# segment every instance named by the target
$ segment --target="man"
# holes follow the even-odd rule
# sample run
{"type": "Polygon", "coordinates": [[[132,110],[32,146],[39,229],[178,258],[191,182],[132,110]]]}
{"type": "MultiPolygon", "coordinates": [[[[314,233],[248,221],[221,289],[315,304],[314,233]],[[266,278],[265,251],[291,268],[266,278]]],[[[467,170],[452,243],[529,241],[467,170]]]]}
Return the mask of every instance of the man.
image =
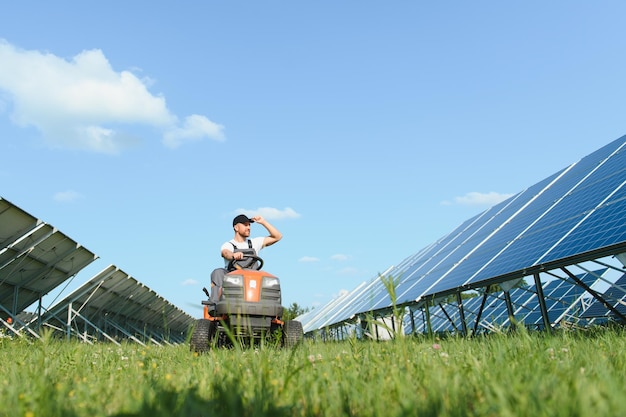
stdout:
{"type": "Polygon", "coordinates": [[[260,250],[277,242],[282,238],[282,235],[277,229],[261,216],[257,216],[250,218],[242,214],[237,216],[233,220],[234,238],[224,243],[221,247],[221,255],[224,259],[225,264],[224,268],[216,268],[211,274],[211,303],[216,304],[221,297],[223,280],[224,276],[228,271],[227,267],[230,262],[240,260],[244,257],[244,253],[239,250],[253,249],[258,256],[260,250]],[[263,237],[256,237],[250,239],[251,223],[257,223],[265,227],[270,235],[263,237]]]}

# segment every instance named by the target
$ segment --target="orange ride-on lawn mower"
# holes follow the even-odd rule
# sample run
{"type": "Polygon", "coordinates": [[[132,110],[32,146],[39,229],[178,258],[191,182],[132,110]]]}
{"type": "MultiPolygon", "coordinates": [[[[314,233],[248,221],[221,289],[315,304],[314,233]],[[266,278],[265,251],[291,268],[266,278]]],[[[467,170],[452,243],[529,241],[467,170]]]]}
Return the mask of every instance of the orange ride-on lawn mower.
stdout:
{"type": "Polygon", "coordinates": [[[263,261],[260,257],[244,252],[244,259],[237,261],[231,261],[228,266],[229,273],[224,276],[222,293],[217,304],[211,304],[209,290],[202,288],[209,300],[202,301],[205,316],[197,321],[190,340],[190,347],[192,351],[200,353],[208,350],[212,346],[231,346],[235,343],[248,344],[266,340],[272,342],[278,342],[281,346],[290,347],[294,346],[303,339],[303,328],[300,322],[293,320],[282,321],[283,311],[280,281],[276,276],[262,270],[263,261]]]}

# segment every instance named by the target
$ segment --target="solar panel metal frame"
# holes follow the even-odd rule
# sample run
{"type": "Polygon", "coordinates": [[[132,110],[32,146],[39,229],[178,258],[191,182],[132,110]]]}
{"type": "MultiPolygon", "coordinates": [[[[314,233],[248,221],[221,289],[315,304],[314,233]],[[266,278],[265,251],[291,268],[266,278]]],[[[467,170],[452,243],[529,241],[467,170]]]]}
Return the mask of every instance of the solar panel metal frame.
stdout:
{"type": "Polygon", "coordinates": [[[76,274],[85,267],[97,259],[97,256],[52,226],[35,218],[10,202],[0,197],[0,226],[2,246],[0,250],[0,314],[15,316],[76,274]]]}
{"type": "Polygon", "coordinates": [[[82,327],[91,332],[93,337],[101,335],[110,340],[116,339],[107,333],[107,326],[112,326],[117,332],[121,331],[129,338],[141,344],[140,337],[135,337],[136,333],[148,334],[153,343],[183,342],[187,332],[196,319],[178,308],[149,288],[114,265],[110,265],[104,269],[45,312],[41,317],[41,323],[56,328],[63,328],[68,332],[77,333],[76,329],[82,327]]]}
{"type": "MultiPolygon", "coordinates": [[[[624,315],[626,315],[626,272],[608,288],[603,294],[603,299],[624,315]]],[[[581,317],[586,319],[605,318],[615,318],[611,311],[598,300],[594,300],[583,313],[581,317]]]]}
{"type": "MultiPolygon", "coordinates": [[[[551,317],[550,322],[555,325],[559,325],[571,309],[581,305],[581,299],[584,295],[584,291],[570,279],[554,279],[542,285],[548,302],[547,310],[551,317]],[[563,297],[558,296],[558,292],[564,292],[563,297]],[[561,308],[560,304],[568,304],[561,308]],[[559,310],[560,314],[554,314],[559,310]]],[[[543,324],[535,285],[525,287],[514,288],[510,291],[511,301],[514,308],[514,318],[527,327],[541,329],[543,324]]],[[[429,306],[431,322],[431,332],[439,333],[459,332],[461,327],[459,310],[459,306],[454,303],[447,303],[429,306]],[[439,313],[443,309],[447,313],[439,313]]],[[[502,292],[487,294],[488,302],[484,308],[493,310],[487,315],[483,314],[478,327],[489,329],[505,328],[511,325],[505,301],[502,292]]],[[[467,323],[475,324],[478,309],[482,296],[479,296],[463,300],[463,306],[467,323]]],[[[592,273],[582,273],[578,277],[591,286],[595,284],[607,269],[603,269],[592,273]]],[[[423,320],[413,323],[405,316],[406,333],[410,333],[413,328],[421,327],[422,331],[426,331],[426,324],[423,320]]]]}

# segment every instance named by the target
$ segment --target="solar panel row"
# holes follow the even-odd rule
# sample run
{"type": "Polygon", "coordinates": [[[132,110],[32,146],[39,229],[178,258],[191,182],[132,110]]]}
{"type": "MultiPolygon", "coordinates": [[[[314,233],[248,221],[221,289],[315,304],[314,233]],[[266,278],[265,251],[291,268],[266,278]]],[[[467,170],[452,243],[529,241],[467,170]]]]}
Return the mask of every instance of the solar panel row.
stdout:
{"type": "MultiPolygon", "coordinates": [[[[397,303],[420,307],[429,300],[458,292],[523,278],[537,273],[626,251],[626,135],[612,142],[582,159],[461,224],[457,229],[388,270],[387,274],[400,280],[395,289],[397,303]]],[[[390,308],[392,300],[378,276],[374,277],[366,286],[326,305],[314,317],[305,315],[300,318],[306,330],[313,330],[343,322],[357,315],[390,308]]]]}
{"type": "Polygon", "coordinates": [[[17,321],[17,327],[24,326],[33,334],[33,328],[45,325],[79,337],[116,339],[129,338],[140,342],[147,339],[155,343],[183,342],[187,331],[195,319],[176,307],[144,285],[112,265],[107,268],[39,316],[40,310],[45,308],[40,305],[36,315],[22,314],[25,310],[67,281],[98,257],[50,225],[34,217],[5,199],[0,198],[0,319],[17,321]],[[20,318],[33,319],[28,323],[20,318]]]}
{"type": "Polygon", "coordinates": [[[54,327],[63,327],[69,322],[78,335],[84,332],[117,340],[129,338],[141,343],[148,339],[155,343],[181,343],[185,341],[186,332],[196,320],[176,307],[150,289],[115,266],[110,265],[52,307],[40,318],[41,323],[54,327]],[[135,337],[140,334],[141,338],[135,337]]]}
{"type": "Polygon", "coordinates": [[[16,315],[94,261],[97,256],[50,225],[42,222],[6,200],[0,198],[0,313],[5,317],[16,315]]]}

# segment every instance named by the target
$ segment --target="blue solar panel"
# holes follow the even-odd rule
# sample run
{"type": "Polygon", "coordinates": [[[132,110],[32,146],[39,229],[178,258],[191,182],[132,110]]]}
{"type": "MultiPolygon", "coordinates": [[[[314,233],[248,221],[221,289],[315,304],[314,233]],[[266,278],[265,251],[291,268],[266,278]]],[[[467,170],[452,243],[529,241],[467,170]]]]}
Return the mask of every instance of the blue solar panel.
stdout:
{"type": "MultiPolygon", "coordinates": [[[[518,245],[514,245],[508,250],[512,257],[514,252],[519,256],[520,252],[528,252],[531,257],[526,257],[525,261],[530,265],[564,258],[568,256],[584,253],[601,247],[620,242],[626,231],[621,223],[615,230],[611,230],[610,225],[600,225],[604,229],[601,237],[596,234],[590,235],[588,230],[591,223],[585,223],[587,217],[607,194],[593,193],[583,190],[572,194],[567,206],[563,206],[563,210],[558,210],[559,207],[537,224],[537,229],[525,237],[524,241],[520,240],[518,245]],[[574,240],[566,238],[573,231],[579,237],[583,234],[586,238],[574,240]],[[570,208],[576,208],[577,213],[567,212],[570,208]],[[559,239],[564,239],[570,244],[565,244],[559,239]],[[592,196],[597,198],[591,201],[592,196]],[[599,242],[595,238],[601,238],[599,242]],[[552,248],[558,243],[558,247],[552,248]],[[575,241],[579,244],[574,246],[575,241]]],[[[604,210],[598,214],[602,217],[607,212],[604,210]]],[[[622,216],[626,213],[620,210],[622,216]]],[[[621,208],[619,205],[612,208],[621,208]]],[[[492,271],[486,270],[486,274],[492,271]]]]}
{"type": "MultiPolygon", "coordinates": [[[[625,188],[621,185],[626,179],[626,151],[614,153],[616,149],[625,146],[623,137],[588,156],[563,174],[560,178],[526,207],[523,212],[495,235],[436,286],[430,289],[427,293],[435,293],[459,287],[465,284],[478,282],[533,266],[540,260],[544,262],[582,253],[593,249],[625,241],[626,223],[618,220],[626,218],[623,201],[625,188]],[[588,229],[582,219],[617,189],[611,201],[619,200],[604,211],[598,211],[597,218],[601,218],[602,214],[611,214],[610,219],[615,219],[608,227],[608,233],[601,235],[596,234],[596,240],[586,240],[579,237],[588,229]],[[584,246],[560,245],[552,250],[552,256],[546,256],[554,245],[574,228],[580,228],[580,232],[565,241],[569,242],[584,241],[584,246]],[[560,258],[556,258],[554,254],[561,254],[560,258]],[[604,160],[610,154],[612,159],[604,160]]],[[[598,227],[602,224],[597,221],[588,225],[598,227]]],[[[590,215],[588,220],[596,216],[590,215]]]]}
{"type": "MultiPolygon", "coordinates": [[[[599,242],[587,238],[584,246],[563,245],[558,241],[577,228],[584,234],[586,229],[584,222],[586,216],[626,179],[626,153],[622,152],[612,156],[621,159],[621,163],[615,164],[616,160],[606,162],[599,166],[610,150],[625,144],[623,139],[618,143],[614,143],[590,155],[575,166],[546,193],[537,202],[546,206],[557,202],[523,234],[522,238],[516,240],[492,263],[472,279],[473,282],[532,266],[540,262],[546,262],[582,253],[602,247],[599,242]],[[549,254],[552,247],[556,244],[560,245],[549,254]],[[620,164],[622,168],[617,170],[620,175],[615,175],[616,169],[620,164]],[[596,168],[591,174],[588,170],[596,168]],[[579,184],[574,189],[572,184],[579,184]],[[556,257],[557,252],[561,257],[556,257]]],[[[612,231],[610,244],[621,242],[626,231],[626,224],[623,222],[612,231]]],[[[603,239],[602,244],[606,247],[608,240],[603,239]]],[[[622,219],[626,217],[626,212],[622,212],[622,219]]]]}
{"type": "MultiPolygon", "coordinates": [[[[464,223],[452,233],[435,245],[426,255],[422,257],[423,261],[415,263],[405,271],[395,270],[390,274],[400,277],[401,281],[396,290],[398,297],[398,303],[413,301],[424,292],[424,289],[433,284],[433,277],[441,276],[441,272],[451,268],[459,258],[466,256],[473,247],[472,241],[485,239],[503,218],[519,210],[525,203],[529,194],[530,189],[514,196],[464,223]]],[[[383,294],[375,302],[375,307],[390,305],[389,297],[383,294]]]]}
{"type": "Polygon", "coordinates": [[[618,242],[626,241],[626,227],[624,227],[626,216],[626,197],[624,194],[626,188],[622,188],[618,201],[614,201],[604,205],[595,211],[588,217],[583,225],[578,227],[561,242],[559,246],[550,253],[546,260],[560,259],[580,253],[591,251],[598,248],[609,246],[618,242]]]}
{"type": "Polygon", "coordinates": [[[447,255],[446,262],[429,272],[428,277],[413,288],[406,299],[415,299],[426,293],[435,293],[437,290],[431,291],[434,287],[446,290],[460,286],[470,275],[470,271],[474,271],[481,267],[487,259],[479,254],[489,251],[490,243],[494,251],[507,242],[511,235],[515,235],[517,229],[522,230],[521,224],[511,221],[530,200],[548,186],[558,174],[556,174],[536,184],[524,191],[497,205],[487,212],[491,215],[481,217],[484,221],[476,226],[459,240],[463,244],[447,255]],[[497,246],[493,246],[492,242],[502,242],[497,246]],[[442,281],[442,285],[435,285],[442,281]],[[506,232],[511,229],[511,233],[506,232]]]}

